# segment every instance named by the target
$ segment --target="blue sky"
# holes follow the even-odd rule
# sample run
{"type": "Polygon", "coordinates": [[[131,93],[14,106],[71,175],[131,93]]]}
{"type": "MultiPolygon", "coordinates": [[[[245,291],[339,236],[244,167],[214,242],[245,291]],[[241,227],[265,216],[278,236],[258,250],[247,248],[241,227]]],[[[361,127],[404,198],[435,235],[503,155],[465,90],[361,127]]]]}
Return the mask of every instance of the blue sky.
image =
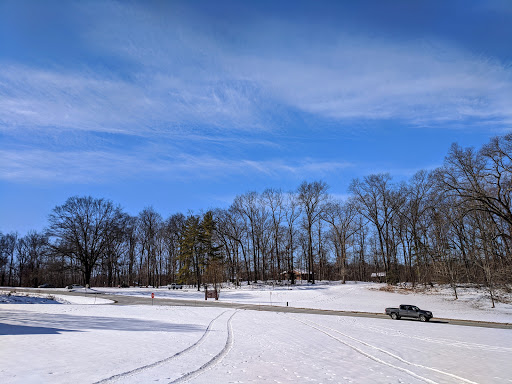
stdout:
{"type": "Polygon", "coordinates": [[[406,180],[419,170],[440,167],[451,143],[479,147],[493,136],[512,131],[512,3],[508,1],[265,1],[0,1],[0,232],[42,229],[52,208],[75,194],[109,198],[134,215],[150,205],[163,215],[228,206],[237,194],[269,188],[294,189],[304,180],[325,180],[334,196],[345,196],[352,178],[388,171],[396,181],[406,180]]]}

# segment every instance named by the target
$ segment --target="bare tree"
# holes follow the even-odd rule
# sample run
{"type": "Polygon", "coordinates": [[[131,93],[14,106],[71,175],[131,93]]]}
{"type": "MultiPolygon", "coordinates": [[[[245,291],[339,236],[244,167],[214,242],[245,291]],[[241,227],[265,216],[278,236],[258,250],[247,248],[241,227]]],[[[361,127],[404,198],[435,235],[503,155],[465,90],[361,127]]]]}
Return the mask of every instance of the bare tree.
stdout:
{"type": "Polygon", "coordinates": [[[16,247],[17,239],[17,233],[12,233],[2,235],[0,232],[0,256],[1,280],[1,285],[5,285],[6,279],[7,277],[7,283],[9,286],[13,286],[14,268],[14,255],[16,247]],[[7,275],[6,266],[9,266],[7,275]]]}
{"type": "Polygon", "coordinates": [[[243,216],[240,211],[233,206],[232,206],[226,211],[224,225],[223,227],[225,235],[232,240],[232,245],[235,263],[235,276],[236,284],[239,284],[241,269],[239,262],[239,255],[241,251],[245,272],[245,278],[249,284],[251,278],[250,267],[250,259],[248,255],[248,251],[246,245],[245,247],[248,229],[244,220],[243,216]]]}
{"type": "Polygon", "coordinates": [[[52,246],[55,251],[77,261],[82,273],[85,284],[90,284],[92,271],[100,259],[104,256],[108,246],[111,232],[123,215],[120,208],[115,206],[110,200],[100,199],[95,199],[91,197],[75,197],[68,198],[64,205],[55,207],[49,217],[49,225],[48,236],[54,240],[52,246]]]}
{"type": "Polygon", "coordinates": [[[425,265],[428,254],[427,250],[428,236],[428,230],[431,225],[431,220],[433,216],[429,214],[430,211],[441,204],[441,196],[434,188],[434,182],[431,174],[422,170],[413,175],[407,188],[407,198],[400,215],[403,222],[404,222],[409,251],[410,252],[404,253],[404,261],[406,268],[409,281],[412,281],[414,286],[419,275],[426,276],[426,273],[419,269],[420,265],[425,265]],[[414,265],[418,268],[415,274],[414,265]]]}
{"type": "Polygon", "coordinates": [[[147,285],[154,285],[158,283],[158,276],[157,249],[158,238],[161,233],[163,222],[161,215],[155,211],[152,207],[147,207],[138,215],[138,237],[142,247],[141,262],[139,268],[143,268],[143,260],[145,260],[145,270],[147,285]]]}
{"type": "Polygon", "coordinates": [[[453,144],[448,155],[445,160],[445,165],[438,170],[438,179],[445,191],[452,193],[461,198],[461,201],[472,201],[471,209],[476,209],[498,217],[508,223],[508,232],[500,234],[512,238],[512,134],[501,138],[495,138],[478,153],[472,148],[462,149],[458,144],[453,144]]]}
{"type": "Polygon", "coordinates": [[[292,284],[295,284],[294,255],[295,250],[297,246],[296,241],[297,236],[296,235],[297,230],[295,226],[296,220],[300,217],[302,212],[296,194],[290,191],[287,195],[285,215],[285,218],[287,226],[287,239],[286,244],[288,259],[287,258],[288,269],[288,273],[292,284]]]}
{"type": "Polygon", "coordinates": [[[260,262],[260,250],[258,246],[258,216],[259,214],[258,195],[255,191],[236,197],[232,207],[243,216],[247,221],[247,227],[249,231],[248,240],[249,238],[252,251],[253,261],[253,266],[254,282],[258,281],[259,274],[258,273],[260,262]]]}
{"type": "Polygon", "coordinates": [[[330,201],[326,206],[322,216],[323,220],[330,224],[335,236],[335,249],[337,253],[336,255],[341,267],[340,273],[342,278],[342,283],[346,284],[347,250],[347,246],[349,241],[356,232],[360,229],[356,220],[357,212],[355,205],[351,201],[344,203],[337,201],[330,201]]]}
{"type": "MultiPolygon", "coordinates": [[[[136,272],[136,250],[138,241],[137,232],[137,218],[131,215],[126,227],[128,246],[127,260],[128,262],[128,269],[127,282],[129,286],[135,283],[134,279],[136,272]]],[[[140,278],[138,276],[138,282],[140,278]]]]}
{"type": "Polygon", "coordinates": [[[485,283],[490,292],[492,304],[494,307],[494,286],[498,277],[508,275],[506,271],[512,270],[512,255],[511,251],[512,233],[512,134],[501,137],[494,138],[479,151],[469,148],[464,149],[457,145],[453,144],[443,166],[435,172],[439,187],[446,194],[455,198],[458,203],[458,207],[470,220],[474,235],[470,237],[474,258],[470,262],[481,267],[485,279],[485,283]]]}
{"type": "Polygon", "coordinates": [[[177,272],[180,268],[179,261],[180,240],[185,222],[186,218],[183,214],[179,213],[173,215],[168,218],[165,224],[163,237],[164,236],[167,255],[167,279],[172,282],[176,282],[177,272]]]}
{"type": "Polygon", "coordinates": [[[236,288],[240,285],[239,281],[240,277],[239,256],[239,244],[231,234],[232,222],[231,212],[229,210],[217,209],[214,212],[218,239],[222,243],[225,256],[225,264],[228,270],[226,271],[229,278],[235,284],[236,288]]]}
{"type": "Polygon", "coordinates": [[[322,181],[315,181],[310,183],[305,181],[298,187],[297,193],[299,202],[302,206],[305,215],[304,220],[305,228],[307,232],[307,246],[308,268],[309,279],[314,285],[315,281],[314,261],[313,244],[313,225],[320,219],[323,209],[323,205],[328,197],[327,191],[328,187],[326,183],[322,181]]]}
{"type": "Polygon", "coordinates": [[[274,280],[281,280],[281,262],[280,239],[280,234],[281,224],[284,214],[284,199],[281,190],[268,189],[263,192],[263,197],[264,201],[270,208],[272,232],[273,236],[272,261],[272,265],[274,268],[274,263],[277,264],[273,277],[274,280]]]}
{"type": "Polygon", "coordinates": [[[18,267],[19,281],[18,280],[20,286],[30,286],[37,287],[42,279],[42,267],[44,263],[44,260],[48,252],[48,240],[45,235],[34,231],[29,231],[25,236],[19,239],[16,246],[18,267]]]}
{"type": "Polygon", "coordinates": [[[379,174],[365,177],[363,181],[356,179],[351,183],[350,190],[355,196],[359,212],[374,225],[376,231],[379,244],[379,249],[385,269],[388,282],[398,282],[398,276],[397,243],[394,229],[395,219],[399,215],[401,207],[404,201],[402,194],[390,185],[391,177],[389,174],[379,174]]]}

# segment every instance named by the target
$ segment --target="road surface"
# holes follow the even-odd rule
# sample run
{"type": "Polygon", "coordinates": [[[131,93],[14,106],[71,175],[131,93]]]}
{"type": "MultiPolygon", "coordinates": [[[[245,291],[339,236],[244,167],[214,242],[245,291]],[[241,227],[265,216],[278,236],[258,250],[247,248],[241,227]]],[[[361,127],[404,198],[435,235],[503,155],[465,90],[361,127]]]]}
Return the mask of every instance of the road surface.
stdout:
{"type": "MultiPolygon", "coordinates": [[[[115,305],[150,305],[183,306],[212,307],[237,309],[283,313],[297,313],[336,316],[361,317],[371,318],[390,319],[386,314],[350,311],[327,310],[279,306],[248,304],[233,303],[218,301],[211,299],[207,301],[189,300],[183,300],[163,298],[152,299],[149,297],[125,296],[121,294],[112,294],[94,293],[96,297],[113,300],[115,305]]],[[[437,318],[429,322],[464,326],[507,329],[512,329],[512,323],[499,323],[479,321],[437,318]]],[[[73,292],[59,291],[48,289],[38,289],[40,290],[17,288],[10,288],[20,292],[32,292],[44,294],[72,295],[79,296],[85,296],[84,292],[73,292]]],[[[403,319],[399,321],[418,321],[403,319]]]]}

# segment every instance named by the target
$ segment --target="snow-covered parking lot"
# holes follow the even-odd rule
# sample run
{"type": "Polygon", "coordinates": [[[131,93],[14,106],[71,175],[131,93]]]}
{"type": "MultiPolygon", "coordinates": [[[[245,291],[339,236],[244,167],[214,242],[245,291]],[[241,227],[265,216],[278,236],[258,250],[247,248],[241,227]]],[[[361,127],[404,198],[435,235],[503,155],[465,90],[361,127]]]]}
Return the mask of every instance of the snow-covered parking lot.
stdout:
{"type": "MultiPolygon", "coordinates": [[[[38,304],[43,298],[22,298],[15,302],[12,297],[0,305],[0,375],[2,383],[90,383],[103,382],[140,383],[153,382],[228,383],[346,383],[512,383],[512,330],[456,326],[451,324],[364,318],[275,313],[210,307],[162,306],[132,305],[98,305],[102,301],[91,297],[66,297],[69,304],[38,304]]],[[[308,295],[320,302],[319,291],[329,305],[338,299],[327,300],[330,290],[332,295],[352,287],[353,297],[374,297],[373,301],[380,301],[378,292],[363,283],[336,289],[304,289],[295,298],[303,297],[302,306],[308,306],[308,295]]],[[[424,295],[382,292],[391,295],[377,305],[407,303],[422,305],[420,301],[424,295]]],[[[271,295],[268,291],[237,290],[232,293],[245,294],[242,299],[255,302],[271,295]]],[[[497,319],[510,320],[508,305],[500,309],[497,319]]],[[[475,319],[490,311],[468,306],[473,309],[475,319]]],[[[434,308],[442,306],[443,297],[430,299],[434,308]]],[[[463,316],[470,316],[471,309],[466,309],[463,316]]],[[[189,292],[173,293],[184,296],[189,292]]],[[[164,295],[163,289],[156,294],[164,295]]]]}

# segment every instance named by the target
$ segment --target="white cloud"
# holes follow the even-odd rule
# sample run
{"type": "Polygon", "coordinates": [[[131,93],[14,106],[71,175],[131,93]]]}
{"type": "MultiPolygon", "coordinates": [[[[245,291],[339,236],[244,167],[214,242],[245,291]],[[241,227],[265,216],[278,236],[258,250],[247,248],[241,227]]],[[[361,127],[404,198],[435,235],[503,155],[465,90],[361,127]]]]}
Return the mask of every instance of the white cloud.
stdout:
{"type": "Polygon", "coordinates": [[[335,45],[320,44],[291,56],[287,53],[288,58],[272,57],[231,57],[233,68],[238,68],[239,77],[253,79],[277,99],[302,111],[340,121],[359,119],[398,119],[416,125],[424,125],[464,121],[472,125],[472,119],[491,122],[499,126],[512,123],[512,111],[509,100],[512,93],[512,69],[498,62],[475,56],[440,43],[436,47],[408,42],[390,42],[385,40],[345,36],[335,45]]]}
{"type": "Polygon", "coordinates": [[[83,130],[100,132],[123,133],[144,136],[164,135],[180,133],[184,126],[187,132],[196,125],[206,125],[235,131],[255,126],[259,120],[252,116],[250,104],[246,90],[239,87],[209,82],[201,83],[193,82],[187,83],[187,79],[176,79],[169,75],[160,74],[146,75],[134,82],[113,78],[105,74],[86,72],[70,72],[38,69],[25,66],[4,65],[0,73],[0,119],[3,123],[3,129],[57,127],[68,130],[83,130]]]}
{"type": "Polygon", "coordinates": [[[348,129],[353,121],[398,119],[412,126],[511,128],[512,69],[506,64],[478,56],[441,41],[392,40],[361,35],[348,35],[344,30],[330,31],[327,39],[298,33],[300,26],[285,22],[256,20],[247,26],[210,36],[208,27],[193,23],[178,10],[168,19],[146,12],[137,5],[120,3],[101,3],[90,6],[98,22],[83,34],[92,51],[118,58],[128,75],[88,68],[41,67],[0,62],[0,132],[23,139],[23,132],[29,130],[51,131],[53,135],[79,131],[83,134],[101,132],[142,137],[153,143],[152,150],[136,154],[112,151],[98,145],[87,150],[64,148],[55,153],[33,143],[32,147],[19,151],[0,145],[0,178],[12,180],[61,180],[90,182],[144,172],[185,177],[191,176],[253,173],[275,177],[283,174],[313,176],[336,172],[351,164],[310,159],[276,161],[276,152],[246,154],[239,148],[260,145],[276,148],[281,142],[266,134],[281,129],[285,135],[293,132],[294,126],[286,126],[287,116],[299,112],[313,117],[306,129],[322,130],[315,118],[327,119],[348,129]],[[213,142],[235,150],[216,155],[207,145],[213,142]],[[173,146],[172,157],[163,155],[173,146]]]}
{"type": "Polygon", "coordinates": [[[101,182],[126,179],[141,176],[190,180],[231,177],[238,175],[260,175],[275,178],[292,175],[299,178],[314,177],[340,172],[354,166],[347,162],[330,162],[316,161],[312,159],[296,161],[274,160],[262,160],[217,158],[209,155],[197,156],[180,154],[166,156],[154,155],[148,152],[135,152],[130,154],[102,151],[85,151],[57,152],[37,149],[35,150],[0,150],[0,179],[18,182],[48,181],[82,183],[101,182]]]}
{"type": "Polygon", "coordinates": [[[336,31],[328,40],[310,36],[298,41],[300,26],[280,21],[255,21],[245,29],[209,36],[209,26],[200,26],[176,6],[168,18],[134,4],[107,3],[91,7],[98,23],[83,33],[89,45],[101,54],[117,56],[126,61],[130,75],[125,77],[105,71],[81,70],[61,68],[46,69],[3,63],[0,72],[0,120],[4,129],[23,127],[55,127],[146,136],[190,135],[197,127],[208,126],[223,132],[269,131],[281,128],[278,122],[288,107],[319,117],[341,122],[357,120],[399,119],[414,125],[426,125],[468,123],[491,123],[498,127],[512,124],[512,111],[509,106],[512,93],[512,69],[505,64],[477,56],[440,41],[396,41],[359,35],[349,35],[342,30],[336,31]],[[239,36],[240,41],[231,42],[228,37],[239,36]]]}

